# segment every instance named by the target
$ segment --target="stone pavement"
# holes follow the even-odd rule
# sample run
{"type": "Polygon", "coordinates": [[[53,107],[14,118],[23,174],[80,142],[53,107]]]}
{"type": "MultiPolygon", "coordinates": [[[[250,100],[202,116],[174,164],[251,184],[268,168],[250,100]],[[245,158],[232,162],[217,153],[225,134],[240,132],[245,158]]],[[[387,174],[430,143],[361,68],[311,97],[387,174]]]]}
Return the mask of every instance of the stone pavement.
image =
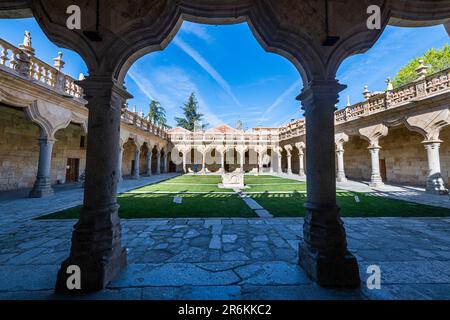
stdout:
{"type": "MultiPolygon", "coordinates": [[[[373,193],[381,196],[427,205],[443,207],[450,209],[450,195],[439,195],[429,194],[425,192],[425,188],[420,187],[393,185],[386,184],[383,186],[375,188],[369,187],[369,181],[357,181],[349,180],[346,182],[337,182],[337,188],[354,192],[367,193],[373,193]]],[[[284,174],[275,174],[275,176],[292,179],[300,181],[305,181],[305,178],[301,178],[297,175],[293,174],[292,175],[284,174]]]]}
{"type": "MultiPolygon", "coordinates": [[[[8,198],[4,195],[0,197],[0,226],[7,225],[38,216],[60,211],[82,204],[83,200],[83,195],[84,189],[79,185],[73,185],[69,187],[55,187],[55,195],[47,198],[27,198],[28,192],[21,190],[15,193],[7,192],[8,198]]],[[[180,175],[176,173],[156,175],[149,177],[142,177],[138,180],[132,179],[125,179],[119,183],[118,192],[121,193],[146,185],[159,182],[180,175]]]]}
{"type": "MultiPolygon", "coordinates": [[[[78,298],[89,299],[439,299],[450,299],[450,218],[395,218],[345,219],[348,236],[349,247],[359,260],[362,283],[362,290],[342,290],[321,288],[309,280],[297,263],[297,247],[302,238],[302,219],[171,219],[123,220],[123,245],[128,248],[128,266],[125,272],[102,292],[78,298]],[[367,265],[380,265],[382,276],[382,290],[368,290],[365,285],[367,265]]],[[[0,229],[0,299],[63,299],[68,297],[53,295],[52,291],[59,263],[68,256],[72,226],[75,221],[49,221],[25,220],[9,225],[2,225],[0,229]]]]}
{"type": "MultiPolygon", "coordinates": [[[[348,237],[348,245],[359,261],[362,285],[360,290],[325,289],[318,286],[309,279],[297,264],[298,243],[302,241],[303,218],[240,219],[144,219],[122,220],[123,234],[122,241],[128,252],[128,265],[125,271],[102,292],[76,298],[53,295],[53,289],[59,264],[69,255],[71,232],[75,220],[32,220],[39,216],[81,203],[81,189],[57,192],[56,197],[45,199],[24,199],[0,202],[0,299],[223,299],[450,299],[450,218],[344,218],[348,237]],[[378,265],[381,269],[381,290],[369,290],[365,283],[368,276],[366,270],[369,265],[378,265]]],[[[138,180],[126,180],[120,185],[121,192],[170,176],[157,176],[138,180]]]]}

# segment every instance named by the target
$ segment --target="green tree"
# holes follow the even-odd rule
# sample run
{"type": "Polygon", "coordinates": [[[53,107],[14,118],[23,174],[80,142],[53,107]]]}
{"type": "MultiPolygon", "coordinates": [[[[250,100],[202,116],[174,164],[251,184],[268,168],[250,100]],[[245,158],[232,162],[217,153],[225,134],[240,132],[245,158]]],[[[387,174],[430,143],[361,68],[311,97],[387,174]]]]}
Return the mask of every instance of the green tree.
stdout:
{"type": "Polygon", "coordinates": [[[152,100],[150,104],[148,118],[153,124],[161,125],[165,126],[167,122],[166,113],[165,109],[161,105],[158,101],[152,100]]]}
{"type": "Polygon", "coordinates": [[[445,44],[441,49],[437,49],[433,48],[429,50],[421,56],[416,58],[412,60],[399,71],[396,76],[393,82],[394,87],[398,87],[408,83],[412,82],[417,79],[417,74],[415,70],[419,67],[420,63],[419,61],[423,59],[425,64],[425,65],[429,66],[428,73],[429,74],[435,73],[445,69],[450,68],[450,44],[445,44]]]}
{"type": "MultiPolygon", "coordinates": [[[[175,117],[175,120],[178,126],[184,128],[193,132],[197,122],[198,123],[201,123],[204,115],[198,111],[199,107],[199,104],[196,97],[195,93],[192,93],[187,101],[182,108],[184,116],[183,118],[175,117]]],[[[203,130],[208,124],[202,124],[203,130]]]]}

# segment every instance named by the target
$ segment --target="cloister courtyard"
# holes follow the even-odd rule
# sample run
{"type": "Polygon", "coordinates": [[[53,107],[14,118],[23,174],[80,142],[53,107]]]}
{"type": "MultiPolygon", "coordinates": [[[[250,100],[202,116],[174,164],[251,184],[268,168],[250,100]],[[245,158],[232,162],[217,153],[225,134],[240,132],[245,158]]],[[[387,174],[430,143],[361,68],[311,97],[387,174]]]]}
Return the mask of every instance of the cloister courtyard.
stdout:
{"type": "MultiPolygon", "coordinates": [[[[241,190],[219,189],[220,175],[183,175],[172,173],[135,180],[125,179],[120,185],[118,199],[122,221],[122,240],[128,254],[128,268],[102,292],[85,295],[83,299],[130,299],[134,300],[187,299],[290,299],[450,299],[450,239],[448,232],[450,225],[450,199],[436,195],[427,195],[423,189],[387,185],[375,190],[360,182],[345,182],[338,185],[338,202],[342,208],[349,246],[359,262],[362,285],[360,289],[325,289],[312,282],[298,264],[298,246],[303,237],[302,228],[304,212],[305,181],[295,175],[246,175],[245,180],[248,188],[241,190]],[[382,269],[382,286],[380,290],[369,290],[364,283],[368,277],[367,267],[376,264],[382,269]],[[182,203],[174,203],[175,197],[182,197],[182,203]]],[[[54,274],[70,246],[70,231],[79,214],[79,205],[82,201],[82,190],[79,186],[68,188],[56,189],[54,197],[45,199],[25,199],[19,194],[12,200],[0,199],[0,211],[5,213],[0,224],[0,299],[67,299],[67,296],[54,294],[54,274]]]]}
{"type": "Polygon", "coordinates": [[[0,1],[0,300],[68,300],[72,299],[113,300],[395,300],[450,299],[450,9],[448,1],[407,0],[304,0],[137,0],[133,1],[53,0],[0,1]]]}

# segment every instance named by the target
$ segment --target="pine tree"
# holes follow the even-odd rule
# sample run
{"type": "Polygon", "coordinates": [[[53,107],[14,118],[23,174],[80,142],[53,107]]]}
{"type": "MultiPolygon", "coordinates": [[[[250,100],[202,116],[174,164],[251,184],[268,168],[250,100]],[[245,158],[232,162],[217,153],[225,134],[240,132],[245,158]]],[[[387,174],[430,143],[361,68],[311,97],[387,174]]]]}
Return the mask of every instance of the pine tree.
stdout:
{"type": "Polygon", "coordinates": [[[166,116],[166,112],[165,110],[158,101],[152,100],[150,104],[148,117],[149,119],[153,124],[165,126],[167,122],[166,116]]]}
{"type": "MultiPolygon", "coordinates": [[[[195,93],[192,93],[187,101],[182,108],[184,116],[183,118],[175,117],[175,121],[177,122],[177,126],[184,128],[191,131],[195,131],[194,130],[196,123],[201,123],[204,115],[198,111],[199,105],[195,93]]],[[[203,129],[208,125],[202,124],[203,129]]]]}

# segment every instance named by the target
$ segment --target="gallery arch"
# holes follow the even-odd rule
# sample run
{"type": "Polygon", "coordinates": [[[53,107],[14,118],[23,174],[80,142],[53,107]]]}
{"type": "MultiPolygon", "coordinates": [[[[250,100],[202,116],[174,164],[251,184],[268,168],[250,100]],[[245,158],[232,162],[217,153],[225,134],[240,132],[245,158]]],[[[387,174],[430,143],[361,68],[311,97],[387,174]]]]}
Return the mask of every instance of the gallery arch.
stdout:
{"type": "MultiPolygon", "coordinates": [[[[176,32],[184,19],[204,23],[226,24],[247,21],[265,49],[287,57],[298,69],[305,86],[298,98],[305,110],[306,126],[305,146],[308,158],[306,218],[304,222],[304,239],[299,248],[300,263],[310,277],[323,286],[360,286],[359,269],[356,259],[348,250],[345,231],[336,202],[335,119],[345,119],[352,113],[346,110],[338,118],[334,113],[339,94],[345,87],[336,80],[336,71],[343,60],[349,56],[366,50],[372,46],[379,37],[381,30],[367,28],[367,16],[363,14],[369,5],[378,5],[382,10],[382,28],[390,21],[398,25],[413,20],[415,25],[442,23],[448,15],[448,7],[443,3],[417,0],[411,1],[378,0],[350,2],[330,0],[331,10],[326,10],[321,3],[290,1],[267,1],[247,0],[237,3],[233,1],[159,1],[151,8],[143,1],[136,1],[132,8],[124,1],[113,1],[100,13],[105,23],[96,35],[66,28],[66,9],[73,2],[69,0],[33,1],[24,4],[22,10],[28,6],[52,41],[77,51],[89,66],[90,76],[81,82],[89,108],[89,134],[87,144],[87,170],[84,203],[72,236],[72,250],[68,259],[62,263],[56,289],[66,293],[67,267],[74,264],[80,266],[84,274],[82,286],[85,292],[102,289],[121,272],[126,264],[126,252],[120,241],[121,230],[116,199],[120,150],[120,132],[116,129],[121,126],[122,108],[131,96],[122,85],[124,76],[134,60],[146,53],[164,48],[176,32]],[[333,13],[333,37],[326,33],[323,26],[328,11],[333,13]]],[[[380,146],[378,141],[388,133],[382,128],[361,128],[357,130],[369,143],[372,167],[371,180],[374,185],[381,182],[379,166],[380,146]]],[[[437,162],[437,141],[433,141],[427,158],[432,160],[431,172],[435,181],[437,162]]],[[[86,19],[92,26],[97,15],[83,1],[79,4],[86,13],[86,19]]],[[[263,169],[263,157],[267,152],[268,146],[260,143],[257,149],[259,170],[263,169]]],[[[162,146],[158,146],[156,172],[161,171],[162,146]]],[[[201,169],[206,171],[205,152],[200,152],[202,156],[201,169]]],[[[388,96],[395,102],[406,96],[388,96]]],[[[286,151],[273,149],[280,155],[286,151]]],[[[417,90],[418,94],[428,92],[417,90]]],[[[1,9],[8,9],[6,4],[1,9]]]]}

